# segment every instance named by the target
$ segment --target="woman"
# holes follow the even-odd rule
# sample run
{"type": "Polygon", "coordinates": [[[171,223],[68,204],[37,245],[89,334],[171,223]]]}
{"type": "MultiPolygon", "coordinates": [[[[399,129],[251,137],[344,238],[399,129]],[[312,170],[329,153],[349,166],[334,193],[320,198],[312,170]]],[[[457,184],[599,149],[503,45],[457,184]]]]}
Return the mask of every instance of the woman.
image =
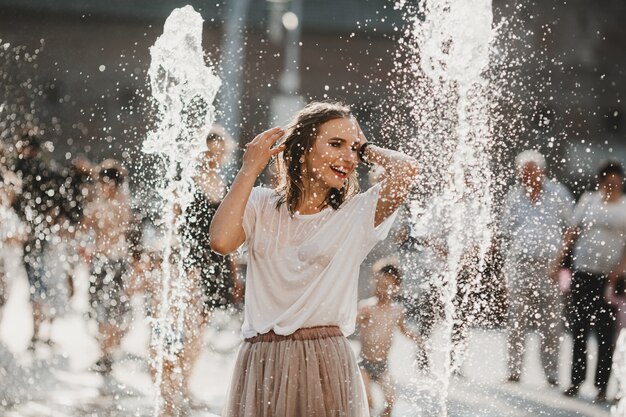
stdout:
{"type": "Polygon", "coordinates": [[[384,238],[392,224],[395,210],[402,204],[417,176],[416,161],[401,153],[381,148],[368,143],[348,107],[335,103],[311,103],[300,111],[288,129],[274,128],[259,135],[247,146],[241,168],[231,188],[216,213],[210,228],[211,247],[218,253],[227,254],[246,244],[249,254],[246,293],[245,316],[241,335],[246,339],[240,350],[224,412],[224,416],[369,416],[368,405],[357,363],[346,338],[355,329],[359,265],[376,242],[384,238]],[[357,193],[356,170],[359,161],[380,164],[386,171],[386,179],[363,193],[357,193]],[[253,186],[271,158],[282,153],[278,169],[283,184],[276,190],[253,186]],[[272,147],[282,136],[286,137],[278,147],[272,147]]]}
{"type": "Polygon", "coordinates": [[[235,278],[236,266],[231,257],[225,257],[211,251],[209,237],[206,232],[218,207],[226,192],[226,185],[222,177],[222,169],[227,157],[229,147],[232,140],[222,126],[214,125],[207,136],[206,141],[207,150],[202,155],[198,172],[194,180],[196,187],[193,199],[186,210],[182,234],[185,245],[190,250],[186,259],[187,269],[192,270],[199,275],[203,292],[203,312],[204,322],[208,318],[208,314],[215,308],[225,308],[231,305],[240,290],[240,284],[235,278]]]}
{"type": "Polygon", "coordinates": [[[237,268],[231,256],[225,257],[211,251],[207,230],[218,207],[226,192],[226,185],[222,177],[222,169],[228,155],[232,140],[223,127],[214,124],[206,138],[206,149],[200,159],[198,172],[194,179],[196,187],[193,199],[185,211],[182,232],[183,245],[190,251],[184,259],[185,268],[197,283],[192,287],[199,291],[191,296],[197,314],[188,314],[188,333],[185,345],[183,374],[184,378],[183,388],[185,398],[188,397],[188,383],[191,372],[200,352],[202,334],[208,322],[210,314],[214,309],[231,307],[234,302],[239,300],[243,288],[236,277],[237,268]]]}
{"type": "Polygon", "coordinates": [[[587,338],[593,329],[598,337],[598,356],[595,375],[595,385],[598,390],[596,401],[605,401],[607,385],[610,376],[614,343],[614,329],[615,323],[614,312],[603,297],[609,276],[625,266],[623,262],[626,252],[626,198],[622,192],[624,173],[620,163],[609,161],[599,169],[598,178],[599,191],[583,194],[574,211],[572,228],[566,233],[564,246],[554,266],[552,276],[556,276],[557,271],[566,253],[573,244],[574,273],[571,286],[573,352],[571,379],[571,385],[564,393],[569,396],[576,396],[586,376],[587,356],[587,338]]]}

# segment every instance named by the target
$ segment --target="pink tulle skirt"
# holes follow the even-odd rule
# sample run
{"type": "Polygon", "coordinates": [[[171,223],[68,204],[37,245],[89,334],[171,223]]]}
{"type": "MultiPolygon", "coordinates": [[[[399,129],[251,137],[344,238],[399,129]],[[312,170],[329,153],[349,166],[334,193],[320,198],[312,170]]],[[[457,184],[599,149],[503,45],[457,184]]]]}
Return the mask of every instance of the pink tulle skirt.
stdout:
{"type": "Polygon", "coordinates": [[[224,417],[292,417],[296,416],[321,417],[369,417],[369,409],[360,372],[353,352],[347,340],[342,334],[339,328],[334,326],[325,326],[301,329],[288,336],[280,336],[271,332],[246,340],[240,349],[223,414],[224,417]]]}

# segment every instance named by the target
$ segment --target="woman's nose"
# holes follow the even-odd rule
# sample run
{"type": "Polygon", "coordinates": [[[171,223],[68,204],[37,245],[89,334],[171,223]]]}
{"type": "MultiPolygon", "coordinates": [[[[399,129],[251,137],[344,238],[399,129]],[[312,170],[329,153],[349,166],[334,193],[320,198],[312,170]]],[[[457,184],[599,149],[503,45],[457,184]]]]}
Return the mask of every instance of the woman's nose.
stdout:
{"type": "Polygon", "coordinates": [[[344,161],[349,162],[355,162],[357,159],[357,152],[351,149],[349,149],[344,152],[343,157],[344,161]]]}

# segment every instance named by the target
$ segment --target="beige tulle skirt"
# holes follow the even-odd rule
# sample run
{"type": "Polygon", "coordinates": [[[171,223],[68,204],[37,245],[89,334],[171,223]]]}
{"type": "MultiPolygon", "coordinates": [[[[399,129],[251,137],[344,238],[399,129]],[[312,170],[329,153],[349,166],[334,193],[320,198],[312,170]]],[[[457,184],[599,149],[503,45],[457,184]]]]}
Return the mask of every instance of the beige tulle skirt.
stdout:
{"type": "Polygon", "coordinates": [[[240,348],[223,415],[227,417],[368,417],[369,412],[367,400],[358,366],[350,345],[338,327],[327,326],[301,329],[288,336],[279,336],[272,332],[247,339],[240,348]]]}

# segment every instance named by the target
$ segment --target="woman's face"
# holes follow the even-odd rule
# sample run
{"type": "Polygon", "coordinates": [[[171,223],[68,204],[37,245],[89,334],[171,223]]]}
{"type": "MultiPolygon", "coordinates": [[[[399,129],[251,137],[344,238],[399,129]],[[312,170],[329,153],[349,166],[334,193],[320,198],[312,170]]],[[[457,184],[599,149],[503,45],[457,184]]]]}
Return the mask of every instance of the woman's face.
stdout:
{"type": "Polygon", "coordinates": [[[207,150],[204,155],[205,166],[211,170],[218,170],[223,164],[225,157],[225,150],[224,143],[219,140],[213,140],[207,142],[207,150]]]}
{"type": "Polygon", "coordinates": [[[315,143],[314,147],[310,153],[306,153],[305,170],[303,177],[307,178],[323,188],[332,188],[341,189],[344,184],[358,164],[358,157],[357,153],[361,143],[358,124],[354,118],[341,118],[331,120],[321,125],[315,143]]]}
{"type": "Polygon", "coordinates": [[[610,193],[617,192],[621,191],[623,184],[623,179],[620,175],[616,174],[610,174],[605,177],[599,182],[601,192],[606,193],[604,194],[610,193]]]}

